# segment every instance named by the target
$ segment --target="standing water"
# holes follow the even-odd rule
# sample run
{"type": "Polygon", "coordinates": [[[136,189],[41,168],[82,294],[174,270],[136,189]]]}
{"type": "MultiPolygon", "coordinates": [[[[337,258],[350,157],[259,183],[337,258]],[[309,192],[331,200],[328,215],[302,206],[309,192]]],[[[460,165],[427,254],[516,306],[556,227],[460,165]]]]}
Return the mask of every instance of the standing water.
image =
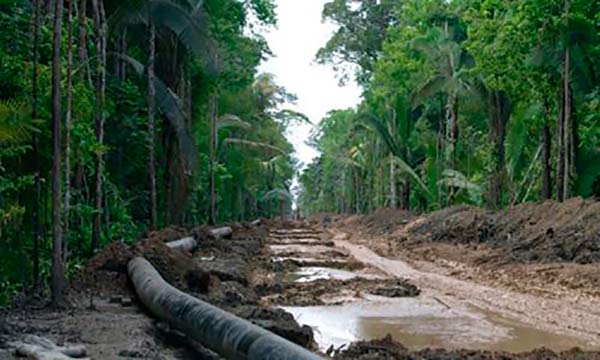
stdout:
{"type": "Polygon", "coordinates": [[[331,346],[338,348],[354,341],[379,339],[389,334],[395,339],[411,349],[432,348],[462,348],[482,350],[498,350],[514,352],[528,351],[542,346],[556,351],[569,349],[576,346],[586,349],[586,343],[573,337],[554,334],[536,329],[509,319],[470,306],[461,308],[448,308],[443,302],[430,298],[410,298],[392,299],[370,296],[367,299],[341,305],[304,307],[285,307],[284,309],[292,313],[299,323],[311,326],[315,332],[315,338],[321,350],[326,350],[331,346]]]}

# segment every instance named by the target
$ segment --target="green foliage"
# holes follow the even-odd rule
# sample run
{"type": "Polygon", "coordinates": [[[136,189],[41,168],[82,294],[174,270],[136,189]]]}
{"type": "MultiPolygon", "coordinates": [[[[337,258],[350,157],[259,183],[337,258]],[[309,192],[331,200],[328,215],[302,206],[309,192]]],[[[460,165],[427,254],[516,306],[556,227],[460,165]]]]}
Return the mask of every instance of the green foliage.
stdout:
{"type": "MultiPolygon", "coordinates": [[[[82,50],[77,32],[79,23],[75,21],[74,77],[70,137],[70,207],[67,233],[63,236],[68,250],[66,273],[72,275],[90,255],[90,240],[95,212],[94,193],[97,155],[102,154],[104,159],[101,246],[113,241],[133,242],[149,229],[148,120],[147,60],[148,48],[147,24],[152,21],[157,28],[155,74],[156,103],[155,150],[160,226],[201,224],[207,221],[209,208],[208,153],[209,98],[217,93],[218,145],[216,172],[219,221],[251,219],[257,216],[274,216],[291,209],[290,188],[296,164],[292,156],[293,148],[284,135],[288,123],[307,120],[303,115],[285,109],[285,104],[295,99],[268,75],[258,75],[258,65],[270,53],[264,39],[252,31],[246,31],[248,26],[273,26],[276,21],[274,1],[269,0],[183,1],[155,0],[149,1],[104,2],[109,26],[106,101],[101,110],[105,118],[103,143],[97,142],[95,125],[97,53],[94,23],[90,8],[84,19],[88,37],[82,50]],[[80,50],[87,52],[87,61],[79,57],[80,50]],[[124,39],[127,44],[127,52],[120,45],[124,39]],[[173,217],[173,210],[184,215],[173,217]]],[[[51,184],[48,178],[52,161],[51,96],[52,15],[42,11],[38,63],[38,116],[31,120],[33,103],[32,4],[22,1],[0,2],[0,251],[0,306],[7,304],[16,294],[30,290],[33,276],[34,212],[40,215],[40,278],[44,287],[50,274],[51,184]],[[40,202],[35,202],[35,149],[40,153],[40,202]]],[[[63,74],[63,116],[66,110],[67,29],[65,25],[61,66],[63,74]]]]}
{"type": "Polygon", "coordinates": [[[557,181],[559,130],[556,122],[566,105],[561,98],[567,80],[573,100],[566,138],[574,144],[567,149],[567,158],[575,162],[567,176],[572,195],[595,196],[600,195],[600,171],[594,160],[600,150],[599,119],[600,23],[598,19],[599,3],[580,0],[452,0],[407,0],[400,2],[334,0],[325,5],[322,16],[340,26],[317,55],[318,61],[332,63],[342,76],[348,76],[348,66],[353,70],[365,92],[357,115],[353,111],[331,112],[321,123],[312,143],[320,152],[320,157],[306,169],[300,180],[302,188],[301,205],[305,213],[317,211],[364,212],[394,203],[387,200],[410,194],[406,208],[429,210],[456,203],[497,206],[510,206],[522,201],[542,200],[543,175],[547,173],[552,181],[557,181]],[[550,167],[543,165],[543,131],[550,129],[550,167]],[[566,51],[570,59],[569,78],[565,80],[566,51]]]}

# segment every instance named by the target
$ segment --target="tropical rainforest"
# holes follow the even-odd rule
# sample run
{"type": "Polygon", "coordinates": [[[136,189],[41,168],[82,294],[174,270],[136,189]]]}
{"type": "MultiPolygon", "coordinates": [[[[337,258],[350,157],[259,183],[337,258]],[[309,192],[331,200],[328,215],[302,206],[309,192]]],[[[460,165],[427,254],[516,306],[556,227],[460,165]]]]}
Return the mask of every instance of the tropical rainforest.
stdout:
{"type": "MultiPolygon", "coordinates": [[[[309,120],[290,108],[296,99],[271,75],[258,72],[261,62],[272,55],[261,31],[277,25],[276,8],[272,0],[0,0],[0,305],[28,289],[47,291],[55,304],[61,304],[66,280],[91,255],[112,241],[132,242],[143,232],[175,225],[213,224],[289,214],[293,204],[292,181],[300,166],[285,132],[289,124],[309,120]]],[[[309,141],[321,154],[299,174],[300,191],[295,205],[304,216],[315,212],[368,213],[384,206],[424,212],[462,203],[501,209],[527,201],[600,196],[600,0],[331,0],[323,8],[323,20],[335,24],[336,30],[315,56],[317,62],[335,67],[341,84],[354,80],[364,92],[357,108],[332,110],[316,126],[309,141]]]]}
{"type": "Polygon", "coordinates": [[[455,204],[470,204],[499,209],[525,202],[552,199],[560,201],[573,196],[591,197],[600,195],[600,131],[600,1],[572,0],[407,0],[357,1],[333,0],[324,7],[323,18],[337,25],[338,29],[317,55],[318,62],[332,64],[338,71],[340,81],[356,80],[364,90],[362,103],[356,108],[332,110],[314,132],[310,141],[320,152],[320,156],[301,176],[302,191],[298,205],[303,212],[332,211],[347,213],[367,213],[383,206],[420,211],[431,211],[455,204]]]}
{"type": "Polygon", "coordinates": [[[59,302],[66,277],[99,248],[114,240],[132,242],[141,232],[173,225],[212,223],[268,217],[291,207],[289,189],[295,166],[292,146],[284,136],[287,123],[307,120],[301,115],[285,108],[296,98],[275,82],[273,75],[258,73],[258,65],[271,53],[259,30],[276,23],[274,4],[267,0],[149,1],[61,0],[5,0],[0,3],[0,199],[0,305],[25,289],[43,289],[51,280],[54,299],[59,302]]]}

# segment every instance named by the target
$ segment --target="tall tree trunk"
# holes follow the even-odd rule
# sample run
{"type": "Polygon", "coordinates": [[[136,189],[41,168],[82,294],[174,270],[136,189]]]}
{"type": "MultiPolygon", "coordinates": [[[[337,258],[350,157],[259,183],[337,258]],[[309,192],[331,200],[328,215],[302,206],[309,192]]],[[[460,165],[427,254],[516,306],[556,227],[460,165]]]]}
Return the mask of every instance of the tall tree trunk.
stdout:
{"type": "Polygon", "coordinates": [[[506,139],[506,128],[512,111],[510,101],[507,96],[503,91],[493,91],[489,93],[490,100],[489,108],[490,110],[490,135],[493,146],[493,162],[494,160],[493,172],[490,178],[489,201],[490,205],[494,208],[500,207],[502,201],[502,196],[504,192],[504,181],[506,177],[506,156],[504,147],[504,143],[506,139]]]}
{"type": "Polygon", "coordinates": [[[572,88],[570,88],[569,93],[569,107],[571,112],[570,119],[569,129],[570,143],[569,153],[570,157],[569,180],[571,185],[575,183],[577,179],[577,155],[579,144],[579,138],[578,127],[577,114],[575,108],[575,103],[574,96],[572,88]]]}
{"type": "MultiPolygon", "coordinates": [[[[445,161],[446,127],[446,121],[444,109],[444,103],[443,94],[440,97],[440,109],[439,128],[436,159],[437,177],[438,181],[439,180],[445,167],[445,161]]],[[[440,180],[436,183],[438,199],[437,197],[438,206],[441,207],[442,205],[442,186],[440,180]]]]}
{"type": "MultiPolygon", "coordinates": [[[[34,287],[38,288],[40,284],[39,257],[39,245],[41,234],[40,209],[41,203],[41,165],[39,143],[39,135],[34,133],[33,143],[34,161],[34,197],[33,212],[32,216],[33,220],[33,273],[34,287]]],[[[41,9],[41,0],[34,0],[33,37],[33,63],[32,86],[32,100],[33,104],[32,115],[32,119],[37,119],[39,110],[39,83],[38,79],[39,75],[39,44],[41,9]]]]}
{"type": "Polygon", "coordinates": [[[64,305],[64,289],[65,285],[64,270],[62,251],[61,206],[61,123],[62,119],[61,108],[61,40],[62,24],[63,0],[55,0],[54,17],[53,42],[52,90],[53,154],[52,179],[53,179],[52,190],[52,195],[53,241],[52,274],[52,302],[53,306],[58,307],[64,305]]]}
{"type": "Polygon", "coordinates": [[[393,154],[390,154],[390,208],[397,208],[398,203],[397,198],[398,200],[397,193],[397,184],[395,160],[393,154]]]}
{"type": "MultiPolygon", "coordinates": [[[[390,208],[394,209],[398,207],[398,190],[397,192],[398,183],[396,173],[396,162],[394,154],[390,151],[390,208]]],[[[391,106],[391,117],[388,123],[388,131],[390,135],[393,139],[397,139],[397,117],[396,110],[391,106]]]]}
{"type": "Polygon", "coordinates": [[[549,124],[544,124],[542,132],[543,150],[543,182],[542,197],[545,199],[552,199],[552,190],[551,167],[551,159],[552,143],[551,130],[549,124]]]}
{"type": "Polygon", "coordinates": [[[154,85],[155,77],[155,51],[156,33],[154,24],[150,21],[149,32],[149,40],[148,44],[149,50],[149,54],[147,71],[148,85],[148,159],[148,169],[150,184],[151,226],[152,230],[157,228],[157,194],[156,181],[155,158],[155,83],[154,85]]]}
{"type": "Polygon", "coordinates": [[[217,203],[216,199],[215,178],[216,154],[217,142],[217,103],[216,96],[214,93],[209,100],[210,141],[209,151],[210,193],[210,218],[209,220],[211,225],[215,224],[217,220],[217,203]]]}
{"type": "Polygon", "coordinates": [[[564,144],[563,142],[564,150],[564,173],[563,182],[562,199],[565,200],[569,197],[570,179],[571,160],[570,151],[572,146],[570,137],[571,135],[570,129],[571,125],[571,105],[570,82],[570,65],[571,59],[570,50],[567,48],[565,52],[564,87],[564,114],[563,112],[564,120],[564,144]]]}
{"type": "Polygon", "coordinates": [[[78,22],[78,63],[83,67],[80,71],[80,79],[82,80],[87,78],[90,85],[92,84],[90,71],[89,70],[87,44],[86,23],[85,25],[87,6],[87,0],[82,0],[78,8],[76,7],[78,22]]]}
{"type": "Polygon", "coordinates": [[[562,202],[564,199],[564,183],[566,174],[565,173],[565,159],[566,155],[565,146],[565,125],[564,121],[565,119],[564,112],[565,110],[564,89],[561,85],[560,92],[559,100],[560,105],[559,114],[557,121],[557,128],[558,132],[557,143],[557,151],[558,157],[557,161],[556,184],[556,196],[558,201],[562,202]]]}
{"type": "Polygon", "coordinates": [[[73,88],[73,22],[74,0],[68,0],[68,18],[67,31],[68,35],[67,50],[67,95],[65,121],[65,158],[64,162],[65,170],[65,183],[64,206],[64,234],[63,253],[64,261],[67,262],[68,253],[69,231],[71,192],[71,164],[70,160],[71,156],[71,130],[72,110],[73,88]]]}
{"type": "Polygon", "coordinates": [[[456,169],[457,165],[457,149],[459,133],[458,122],[458,99],[455,93],[449,96],[446,112],[447,125],[446,127],[448,143],[451,147],[451,151],[452,151],[450,160],[452,168],[456,169]]]}
{"type": "Polygon", "coordinates": [[[510,102],[506,95],[503,91],[491,91],[488,95],[489,99],[490,123],[490,139],[493,145],[493,170],[490,176],[488,200],[491,207],[496,208],[501,204],[504,187],[505,171],[505,148],[506,129],[511,113],[511,109],[510,102]]]}
{"type": "Polygon", "coordinates": [[[400,208],[404,210],[410,210],[410,190],[411,192],[410,181],[406,179],[402,181],[401,185],[400,194],[401,192],[400,201],[400,208]]]}
{"type": "MultiPolygon", "coordinates": [[[[571,56],[569,46],[571,45],[566,43],[564,53],[563,76],[563,82],[561,88],[561,108],[559,116],[558,129],[559,133],[558,150],[557,192],[557,200],[562,202],[569,197],[570,173],[571,163],[570,150],[572,146],[570,139],[571,134],[569,130],[571,119],[570,69],[571,65],[571,56]]],[[[565,0],[565,15],[568,16],[570,9],[570,0],[565,0]]]]}
{"type": "MultiPolygon", "coordinates": [[[[128,49],[127,34],[127,28],[124,28],[120,40],[121,41],[120,46],[121,54],[126,57],[128,49]]],[[[125,81],[127,77],[127,62],[122,59],[120,59],[119,63],[120,67],[120,71],[119,72],[121,79],[121,81],[125,81]]]]}
{"type": "Polygon", "coordinates": [[[569,193],[570,158],[569,153],[571,148],[569,126],[571,115],[570,77],[570,50],[567,48],[564,53],[563,83],[561,87],[560,102],[561,103],[558,124],[558,158],[557,181],[557,200],[561,202],[568,198],[569,193]]]}
{"type": "MultiPolygon", "coordinates": [[[[106,33],[103,4],[103,0],[93,0],[94,12],[94,19],[96,30],[96,46],[97,56],[96,77],[96,98],[95,121],[95,130],[96,140],[98,144],[103,144],[104,132],[104,111],[105,89],[106,45],[106,33]]],[[[103,155],[100,150],[96,155],[95,174],[95,189],[94,194],[95,200],[91,249],[93,253],[99,246],[101,236],[103,195],[103,155]]]]}

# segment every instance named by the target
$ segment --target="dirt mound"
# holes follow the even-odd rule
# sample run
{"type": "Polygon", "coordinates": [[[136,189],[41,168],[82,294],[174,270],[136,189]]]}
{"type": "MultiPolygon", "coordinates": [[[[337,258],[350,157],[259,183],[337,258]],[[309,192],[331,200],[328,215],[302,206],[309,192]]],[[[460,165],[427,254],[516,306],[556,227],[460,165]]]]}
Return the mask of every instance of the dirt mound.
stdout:
{"type": "Polygon", "coordinates": [[[543,348],[527,352],[515,354],[514,353],[468,350],[427,349],[416,351],[410,351],[400,343],[395,341],[389,335],[382,339],[367,341],[361,341],[353,343],[345,350],[339,351],[331,349],[328,351],[328,355],[332,355],[333,359],[345,360],[348,359],[373,360],[378,359],[393,360],[459,360],[463,359],[478,360],[508,360],[512,359],[533,360],[567,360],[600,359],[600,352],[585,352],[578,349],[574,349],[557,353],[543,348]]]}
{"type": "Polygon", "coordinates": [[[192,258],[191,254],[181,251],[172,249],[165,245],[161,239],[148,239],[140,242],[133,247],[133,252],[138,256],[142,256],[151,262],[164,279],[169,283],[180,289],[186,290],[201,290],[206,291],[209,284],[208,273],[196,265],[192,258]]]}
{"type": "Polygon", "coordinates": [[[373,214],[364,216],[360,220],[361,225],[365,226],[370,234],[379,235],[393,231],[396,227],[405,225],[416,217],[415,214],[405,210],[388,208],[382,208],[375,211],[373,214]]]}
{"type": "Polygon", "coordinates": [[[87,262],[86,267],[91,271],[101,270],[123,272],[127,270],[127,264],[134,254],[130,247],[123,243],[118,241],[110,244],[101,251],[96,254],[87,262]]]}
{"type": "Polygon", "coordinates": [[[168,242],[177,240],[188,236],[189,232],[187,229],[177,226],[170,226],[170,227],[162,229],[158,231],[152,231],[148,233],[142,237],[146,239],[159,240],[163,242],[168,242]]]}
{"type": "Polygon", "coordinates": [[[223,281],[236,281],[244,285],[248,283],[249,261],[261,253],[263,246],[262,241],[268,232],[266,228],[257,227],[246,224],[232,224],[234,232],[232,239],[216,240],[210,235],[209,228],[205,226],[197,227],[191,231],[175,226],[147,233],[144,239],[132,246],[119,242],[113,242],[96,254],[74,277],[71,286],[77,292],[91,292],[99,296],[124,295],[131,295],[131,290],[127,282],[127,263],[135,256],[143,256],[153,264],[166,281],[183,290],[204,294],[208,289],[211,274],[223,281]],[[199,248],[194,255],[170,248],[164,244],[187,236],[193,236],[199,241],[199,248]],[[213,261],[203,262],[197,259],[211,257],[213,261]]]}
{"type": "Polygon", "coordinates": [[[453,206],[427,215],[423,223],[416,227],[411,231],[411,235],[428,235],[429,239],[433,241],[447,242],[455,244],[458,243],[480,243],[489,239],[490,234],[489,230],[492,214],[485,210],[479,208],[467,206],[453,206]]]}
{"type": "Polygon", "coordinates": [[[280,308],[268,308],[252,306],[239,307],[235,312],[237,316],[244,318],[259,326],[285,338],[303,347],[310,348],[314,346],[314,336],[312,328],[308,326],[300,326],[295,319],[293,315],[280,308]]]}
{"type": "Polygon", "coordinates": [[[591,201],[574,198],[563,203],[547,202],[540,205],[534,204],[524,204],[508,211],[498,213],[494,219],[494,236],[492,240],[495,245],[505,247],[520,260],[539,261],[561,261],[574,262],[583,264],[600,262],[600,202],[591,201]]]}
{"type": "Polygon", "coordinates": [[[418,237],[431,241],[463,244],[484,243],[503,250],[506,255],[499,261],[520,262],[573,262],[583,264],[600,262],[600,202],[575,198],[562,203],[548,201],[541,204],[526,203],[507,210],[495,213],[477,208],[465,206],[451,207],[425,216],[424,221],[413,229],[403,238],[397,240],[404,241],[418,237]]]}
{"type": "Polygon", "coordinates": [[[71,288],[77,292],[87,292],[102,297],[114,295],[133,295],[132,289],[129,285],[127,277],[127,265],[130,259],[136,256],[143,256],[153,264],[166,281],[181,289],[197,292],[206,292],[209,285],[209,278],[208,273],[194,263],[190,254],[172,249],[165,245],[162,238],[156,236],[142,241],[130,247],[120,242],[113,242],[98,253],[86,263],[84,267],[76,274],[71,282],[71,288]]]}
{"type": "Polygon", "coordinates": [[[128,295],[132,294],[132,290],[129,285],[127,277],[127,262],[135,255],[130,247],[120,242],[113,242],[99,252],[87,262],[81,270],[76,273],[70,283],[70,288],[76,292],[84,292],[96,296],[128,295]]]}
{"type": "Polygon", "coordinates": [[[333,355],[332,359],[340,359],[344,360],[349,359],[374,359],[409,359],[408,354],[408,349],[401,344],[393,340],[391,336],[389,335],[382,339],[367,341],[360,341],[352,343],[346,350],[341,351],[337,351],[331,348],[327,351],[327,355],[333,355]]]}

